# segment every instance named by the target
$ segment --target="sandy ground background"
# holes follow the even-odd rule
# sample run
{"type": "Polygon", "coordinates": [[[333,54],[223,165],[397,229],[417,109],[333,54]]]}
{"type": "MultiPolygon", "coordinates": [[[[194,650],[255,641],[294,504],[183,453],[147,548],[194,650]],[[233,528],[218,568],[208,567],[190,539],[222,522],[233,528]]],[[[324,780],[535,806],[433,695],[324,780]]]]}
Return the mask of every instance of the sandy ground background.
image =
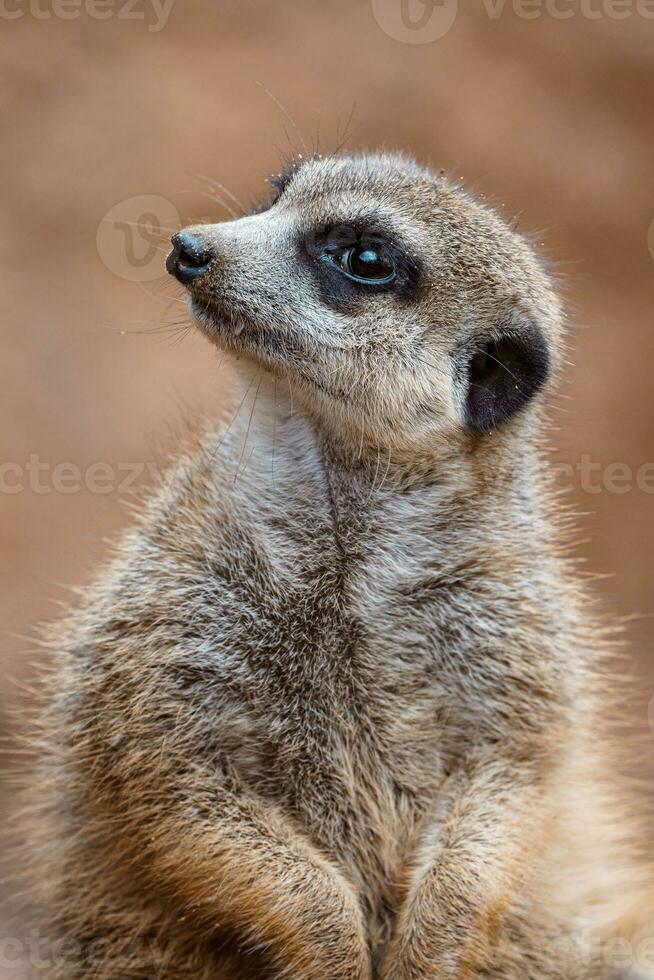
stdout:
{"type": "MultiPolygon", "coordinates": [[[[219,219],[228,213],[205,193],[219,181],[228,204],[249,203],[265,193],[264,177],[303,142],[330,150],[347,135],[349,147],[398,147],[461,177],[542,240],[545,251],[557,262],[572,321],[572,356],[564,393],[555,402],[553,440],[581,517],[578,549],[591,571],[604,575],[597,586],[611,617],[628,617],[629,659],[640,680],[633,727],[648,733],[648,706],[654,687],[652,619],[654,608],[654,427],[652,423],[654,248],[654,25],[645,2],[612,6],[610,0],[562,0],[516,9],[510,0],[469,4],[446,0],[432,9],[410,0],[402,20],[402,0],[274,0],[173,0],[169,10],[143,0],[5,0],[0,4],[2,249],[2,411],[0,415],[0,726],[5,734],[13,729],[11,711],[31,670],[34,624],[55,614],[70,585],[83,583],[127,518],[128,482],[148,483],[147,468],[173,440],[183,416],[219,411],[231,381],[212,348],[186,330],[178,290],[162,274],[166,228],[201,218],[219,219]]],[[[7,943],[0,948],[0,977],[23,976],[7,943]]],[[[8,783],[0,796],[2,812],[11,810],[15,794],[8,783]]],[[[18,934],[2,913],[0,939],[18,934]]]]}

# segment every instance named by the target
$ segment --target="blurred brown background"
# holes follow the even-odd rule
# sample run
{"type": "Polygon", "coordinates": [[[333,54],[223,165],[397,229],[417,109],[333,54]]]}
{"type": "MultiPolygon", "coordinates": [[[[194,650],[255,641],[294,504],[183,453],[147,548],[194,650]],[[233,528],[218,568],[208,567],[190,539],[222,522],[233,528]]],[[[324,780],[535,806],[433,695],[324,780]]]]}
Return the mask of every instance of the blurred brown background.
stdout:
{"type": "MultiPolygon", "coordinates": [[[[150,0],[5,0],[0,11],[2,146],[2,410],[0,421],[1,728],[12,729],[11,710],[34,655],[30,637],[37,622],[55,614],[68,585],[85,582],[111,535],[127,522],[127,465],[156,460],[185,416],[219,409],[230,379],[206,341],[174,328],[186,320],[177,289],[162,273],[168,224],[228,214],[204,192],[218,189],[231,208],[266,193],[263,178],[303,142],[330,150],[348,134],[347,146],[403,148],[436,167],[451,170],[534,233],[558,265],[573,324],[573,354],[564,396],[556,399],[554,441],[560,458],[576,465],[571,498],[583,513],[579,549],[591,571],[611,574],[597,583],[610,615],[629,616],[629,652],[643,682],[633,724],[645,733],[654,673],[651,615],[654,611],[654,431],[652,420],[654,221],[654,30],[654,5],[567,0],[515,9],[512,3],[445,0],[432,9],[416,0],[403,0],[259,0],[150,0]]],[[[5,954],[0,975],[19,976],[5,954]]],[[[5,810],[12,805],[11,788],[1,798],[5,810]]]]}

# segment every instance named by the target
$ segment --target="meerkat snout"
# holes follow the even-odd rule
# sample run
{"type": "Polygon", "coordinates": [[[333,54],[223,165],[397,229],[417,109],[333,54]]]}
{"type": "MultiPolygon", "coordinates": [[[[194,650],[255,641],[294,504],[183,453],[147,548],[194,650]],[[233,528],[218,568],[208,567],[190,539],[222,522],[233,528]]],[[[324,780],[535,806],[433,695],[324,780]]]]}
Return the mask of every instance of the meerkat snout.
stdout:
{"type": "Polygon", "coordinates": [[[400,447],[433,444],[437,435],[464,437],[500,427],[518,415],[543,386],[558,355],[561,315],[546,275],[526,241],[461,188],[399,156],[368,156],[308,160],[274,180],[276,195],[264,210],[223,224],[194,226],[175,236],[167,267],[188,289],[191,315],[214,342],[251,364],[288,379],[313,411],[340,422],[344,442],[350,431],[364,432],[379,444],[400,447]]]}
{"type": "Polygon", "coordinates": [[[211,250],[196,236],[188,232],[182,231],[172,236],[171,241],[173,248],[166,260],[166,267],[168,272],[176,277],[182,284],[186,285],[202,276],[209,271],[213,257],[211,250]]]}

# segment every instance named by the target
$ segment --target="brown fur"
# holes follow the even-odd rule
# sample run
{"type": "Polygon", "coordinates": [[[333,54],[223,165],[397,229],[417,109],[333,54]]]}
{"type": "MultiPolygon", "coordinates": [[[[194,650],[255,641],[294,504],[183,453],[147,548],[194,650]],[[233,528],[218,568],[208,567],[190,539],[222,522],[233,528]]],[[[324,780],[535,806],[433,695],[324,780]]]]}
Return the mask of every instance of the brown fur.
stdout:
{"type": "Polygon", "coordinates": [[[45,970],[51,978],[293,977],[308,980],[470,980],[605,980],[612,975],[605,944],[645,883],[630,855],[630,831],[607,789],[600,733],[604,641],[566,550],[540,447],[542,409],[539,391],[498,425],[476,430],[465,420],[471,356],[503,331],[544,341],[553,377],[561,360],[562,315],[545,273],[524,240],[458,188],[399,157],[314,160],[297,169],[271,210],[239,221],[193,229],[217,257],[209,273],[191,287],[192,311],[204,331],[239,363],[241,408],[228,428],[208,431],[180,457],[84,603],[57,629],[49,708],[42,720],[45,747],[39,835],[33,836],[44,930],[78,944],[62,964],[45,970]],[[311,239],[321,227],[361,220],[362,214],[402,241],[410,254],[404,293],[357,294],[346,282],[325,288],[311,239]]]}

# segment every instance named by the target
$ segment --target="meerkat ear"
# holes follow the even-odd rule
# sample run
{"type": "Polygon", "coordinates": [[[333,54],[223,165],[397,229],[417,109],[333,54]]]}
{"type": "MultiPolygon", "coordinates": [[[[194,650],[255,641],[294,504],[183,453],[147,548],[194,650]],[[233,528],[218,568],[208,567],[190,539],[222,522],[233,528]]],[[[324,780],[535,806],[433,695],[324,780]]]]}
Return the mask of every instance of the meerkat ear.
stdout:
{"type": "Polygon", "coordinates": [[[466,426],[474,431],[487,431],[503,423],[521,409],[543,385],[549,375],[550,359],[548,347],[539,329],[531,325],[525,328],[510,328],[483,342],[474,352],[468,363],[468,385],[465,409],[466,426]]]}

